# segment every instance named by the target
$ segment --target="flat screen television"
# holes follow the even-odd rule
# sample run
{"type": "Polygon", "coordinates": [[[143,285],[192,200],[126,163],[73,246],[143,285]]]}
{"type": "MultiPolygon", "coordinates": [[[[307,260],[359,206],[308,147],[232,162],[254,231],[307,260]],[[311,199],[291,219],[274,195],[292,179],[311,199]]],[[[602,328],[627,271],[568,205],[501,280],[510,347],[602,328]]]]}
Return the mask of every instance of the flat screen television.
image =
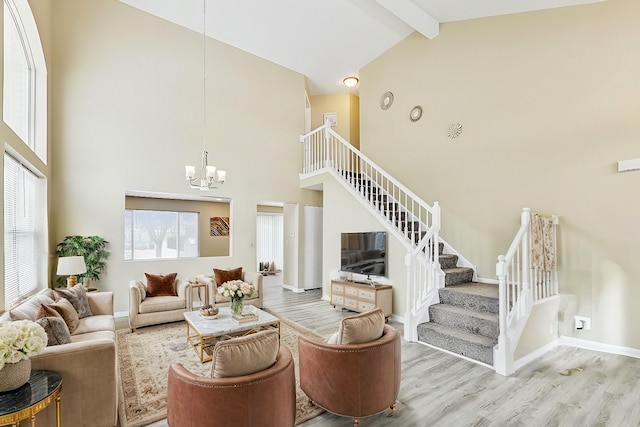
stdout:
{"type": "Polygon", "coordinates": [[[383,231],[381,232],[367,232],[345,233],[341,233],[341,271],[361,274],[369,276],[382,276],[386,277],[387,251],[387,233],[383,231]]]}

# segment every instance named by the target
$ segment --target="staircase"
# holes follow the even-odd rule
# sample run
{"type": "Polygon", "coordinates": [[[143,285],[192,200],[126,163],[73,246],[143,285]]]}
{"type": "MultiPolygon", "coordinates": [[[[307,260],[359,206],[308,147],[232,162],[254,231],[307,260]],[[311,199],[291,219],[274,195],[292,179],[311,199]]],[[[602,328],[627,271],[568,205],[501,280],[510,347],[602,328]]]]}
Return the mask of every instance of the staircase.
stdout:
{"type": "MultiPolygon", "coordinates": [[[[531,229],[528,209],[523,210],[521,227],[506,255],[500,256],[496,269],[499,285],[472,282],[475,276],[475,267],[440,238],[440,208],[437,201],[430,206],[343,139],[326,124],[299,139],[304,145],[302,178],[328,171],[373,213],[377,215],[388,230],[397,236],[406,250],[406,305],[404,315],[404,340],[417,341],[493,366],[502,376],[513,373],[515,348],[529,316],[532,303],[558,294],[556,270],[542,274],[533,273],[529,266],[530,240],[531,229]]],[[[553,230],[553,244],[555,248],[555,224],[553,230]]]]}
{"type": "Polygon", "coordinates": [[[445,287],[438,290],[440,303],[429,306],[429,322],[422,323],[417,326],[418,341],[439,348],[473,359],[492,366],[494,346],[497,344],[499,332],[499,320],[498,285],[472,282],[473,269],[457,266],[457,255],[442,254],[442,243],[440,250],[440,263],[445,276],[445,287]]]}

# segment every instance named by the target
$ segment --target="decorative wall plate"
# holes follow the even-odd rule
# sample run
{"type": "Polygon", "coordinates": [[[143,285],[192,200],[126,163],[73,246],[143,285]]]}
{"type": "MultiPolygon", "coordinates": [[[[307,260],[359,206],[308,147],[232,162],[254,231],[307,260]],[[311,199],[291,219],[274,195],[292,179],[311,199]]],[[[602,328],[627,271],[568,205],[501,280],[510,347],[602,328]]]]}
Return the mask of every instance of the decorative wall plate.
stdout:
{"type": "Polygon", "coordinates": [[[462,128],[461,124],[457,123],[454,123],[450,125],[448,132],[448,137],[452,139],[454,139],[458,137],[461,133],[462,132],[462,128]]]}
{"type": "Polygon", "coordinates": [[[409,117],[412,122],[416,122],[417,121],[421,118],[422,114],[422,107],[420,106],[415,106],[411,111],[409,117]]]}
{"type": "Polygon", "coordinates": [[[385,92],[382,97],[380,101],[380,105],[381,109],[386,110],[392,106],[394,100],[394,96],[393,93],[389,92],[385,92]]]}

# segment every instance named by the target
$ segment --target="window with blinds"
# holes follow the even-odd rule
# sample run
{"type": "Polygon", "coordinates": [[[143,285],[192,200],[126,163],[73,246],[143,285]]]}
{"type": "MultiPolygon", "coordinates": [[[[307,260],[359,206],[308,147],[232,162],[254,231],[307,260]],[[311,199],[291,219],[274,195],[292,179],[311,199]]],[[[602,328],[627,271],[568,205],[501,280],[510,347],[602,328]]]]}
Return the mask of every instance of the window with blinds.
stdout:
{"type": "Polygon", "coordinates": [[[276,270],[281,270],[283,267],[283,258],[284,254],[283,243],[284,234],[283,221],[284,218],[282,214],[272,213],[266,213],[258,212],[257,217],[257,222],[256,255],[258,263],[263,263],[273,264],[276,270]]]}
{"type": "Polygon", "coordinates": [[[38,254],[38,239],[36,215],[36,206],[38,191],[38,178],[13,157],[5,153],[4,158],[4,262],[5,270],[4,293],[5,308],[9,307],[21,298],[32,292],[37,288],[38,254]]]}

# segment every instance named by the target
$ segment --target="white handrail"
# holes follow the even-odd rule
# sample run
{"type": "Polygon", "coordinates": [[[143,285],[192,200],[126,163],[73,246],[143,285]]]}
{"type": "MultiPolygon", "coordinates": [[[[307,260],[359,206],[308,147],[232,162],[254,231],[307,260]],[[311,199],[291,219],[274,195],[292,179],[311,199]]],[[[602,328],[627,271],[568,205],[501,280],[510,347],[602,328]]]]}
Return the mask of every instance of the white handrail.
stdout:
{"type": "MultiPolygon", "coordinates": [[[[531,267],[531,214],[529,208],[524,208],[521,217],[521,225],[505,256],[500,254],[496,268],[499,286],[499,332],[498,343],[494,349],[494,367],[497,373],[504,375],[511,375],[514,370],[514,353],[532,309],[533,303],[558,294],[556,262],[551,272],[541,272],[531,267]]],[[[557,247],[556,232],[558,217],[552,216],[552,237],[555,257],[557,247]]]]}
{"type": "Polygon", "coordinates": [[[299,138],[304,143],[302,177],[308,176],[330,168],[353,192],[366,201],[369,208],[381,215],[388,227],[394,230],[408,249],[405,259],[407,270],[407,310],[405,314],[405,340],[417,341],[417,325],[428,318],[427,304],[438,302],[437,288],[444,286],[443,275],[440,268],[438,253],[439,247],[440,207],[436,201],[432,207],[424,201],[332,130],[328,123],[299,138]]]}

